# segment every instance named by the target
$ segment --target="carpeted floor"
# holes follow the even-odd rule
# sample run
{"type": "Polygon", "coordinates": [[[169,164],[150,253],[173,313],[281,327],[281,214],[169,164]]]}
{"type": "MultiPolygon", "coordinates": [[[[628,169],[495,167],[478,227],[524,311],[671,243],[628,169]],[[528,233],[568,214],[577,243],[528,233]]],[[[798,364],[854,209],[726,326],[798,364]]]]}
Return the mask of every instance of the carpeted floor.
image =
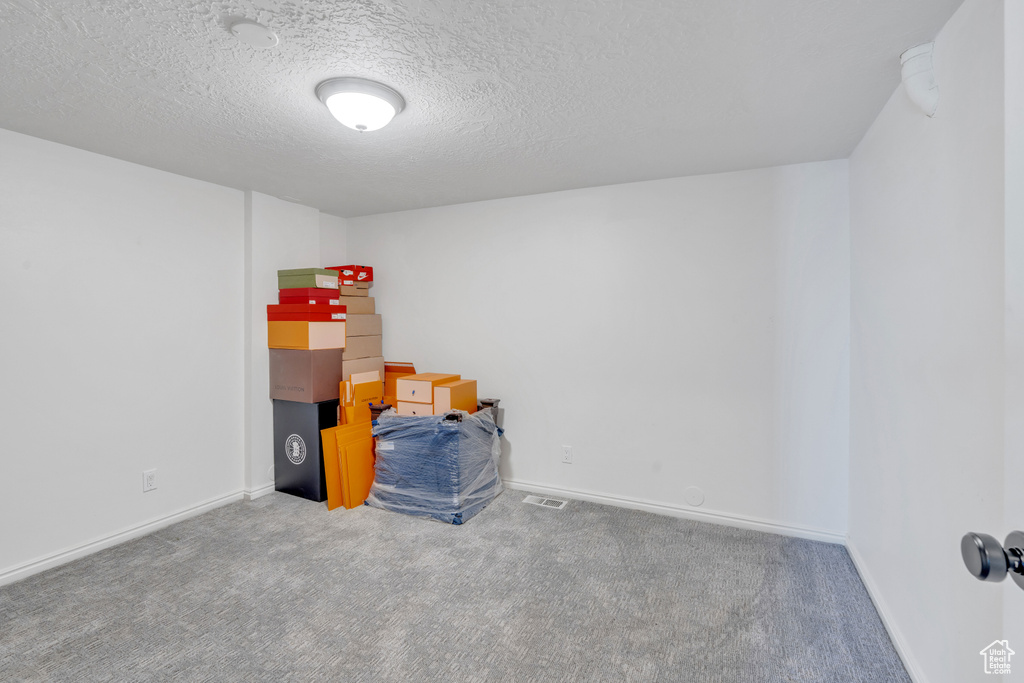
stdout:
{"type": "Polygon", "coordinates": [[[508,490],[478,516],[459,527],[364,507],[327,513],[326,506],[276,493],[248,503],[238,503],[0,589],[0,681],[673,681],[695,682],[824,681],[909,681],[844,547],[572,501],[561,511],[521,503],[524,493],[508,490]]]}

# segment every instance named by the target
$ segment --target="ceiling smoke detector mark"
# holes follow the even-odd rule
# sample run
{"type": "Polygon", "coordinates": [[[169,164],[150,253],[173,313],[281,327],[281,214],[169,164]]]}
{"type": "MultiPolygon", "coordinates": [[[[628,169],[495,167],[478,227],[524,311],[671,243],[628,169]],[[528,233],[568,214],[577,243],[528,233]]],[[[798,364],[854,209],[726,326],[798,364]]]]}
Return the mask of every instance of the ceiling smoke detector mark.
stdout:
{"type": "Polygon", "coordinates": [[[233,23],[230,27],[231,33],[240,41],[250,46],[262,49],[270,48],[278,45],[279,41],[278,36],[270,29],[254,21],[245,19],[233,23]]]}
{"type": "Polygon", "coordinates": [[[566,506],[568,501],[550,498],[547,498],[534,495],[529,495],[524,498],[523,502],[550,508],[557,509],[562,509],[566,506]]]}

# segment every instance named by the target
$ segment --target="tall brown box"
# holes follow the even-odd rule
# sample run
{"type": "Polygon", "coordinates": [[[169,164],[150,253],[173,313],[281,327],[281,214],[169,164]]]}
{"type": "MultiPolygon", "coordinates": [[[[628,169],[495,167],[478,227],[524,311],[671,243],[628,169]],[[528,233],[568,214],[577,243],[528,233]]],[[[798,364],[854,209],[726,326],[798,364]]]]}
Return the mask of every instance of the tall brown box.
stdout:
{"type": "Polygon", "coordinates": [[[305,403],[317,403],[325,401],[339,399],[339,384],[342,380],[343,370],[343,349],[304,350],[271,348],[269,352],[270,356],[270,398],[274,399],[305,403]]]}

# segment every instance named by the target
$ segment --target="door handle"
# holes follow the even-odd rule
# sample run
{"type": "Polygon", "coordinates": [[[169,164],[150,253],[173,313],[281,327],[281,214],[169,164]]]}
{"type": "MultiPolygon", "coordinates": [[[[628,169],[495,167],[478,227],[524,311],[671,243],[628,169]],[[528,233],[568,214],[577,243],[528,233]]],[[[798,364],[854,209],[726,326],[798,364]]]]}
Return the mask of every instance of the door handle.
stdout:
{"type": "Polygon", "coordinates": [[[970,573],[979,580],[996,582],[1002,581],[1008,573],[1020,588],[1024,589],[1024,532],[1012,531],[1006,538],[1003,546],[991,535],[972,532],[965,534],[961,541],[961,552],[964,563],[970,573]]]}

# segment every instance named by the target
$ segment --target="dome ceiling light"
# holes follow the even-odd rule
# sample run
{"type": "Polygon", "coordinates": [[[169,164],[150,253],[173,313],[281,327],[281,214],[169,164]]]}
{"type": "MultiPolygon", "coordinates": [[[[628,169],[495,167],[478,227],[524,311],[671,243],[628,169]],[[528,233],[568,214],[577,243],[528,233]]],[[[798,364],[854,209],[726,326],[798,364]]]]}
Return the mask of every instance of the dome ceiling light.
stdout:
{"type": "Polygon", "coordinates": [[[338,121],[349,128],[362,132],[377,130],[387,125],[405,106],[405,100],[397,91],[383,84],[357,77],[341,77],[329,79],[320,83],[315,90],[317,97],[323,102],[338,121]]]}

